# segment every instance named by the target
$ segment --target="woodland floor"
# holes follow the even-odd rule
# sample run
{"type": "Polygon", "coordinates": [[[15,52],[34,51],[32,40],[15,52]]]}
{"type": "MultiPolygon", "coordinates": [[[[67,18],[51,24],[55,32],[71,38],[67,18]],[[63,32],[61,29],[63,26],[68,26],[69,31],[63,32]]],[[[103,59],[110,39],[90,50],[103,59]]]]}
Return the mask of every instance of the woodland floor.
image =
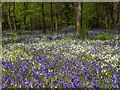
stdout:
{"type": "Polygon", "coordinates": [[[16,36],[13,36],[12,34],[4,32],[3,34],[2,43],[2,81],[3,87],[10,87],[17,88],[15,87],[22,88],[20,87],[29,88],[45,88],[43,87],[50,88],[83,88],[85,87],[98,89],[99,88],[120,88],[120,54],[120,37],[119,30],[115,29],[113,33],[109,33],[102,29],[94,29],[90,31],[86,37],[87,38],[82,38],[75,35],[74,27],[71,27],[67,28],[61,29],[61,31],[58,35],[57,33],[51,34],[41,34],[41,32],[37,30],[38,31],[30,32],[23,32],[23,33],[16,36]],[[63,32],[65,33],[60,33],[63,32]]]}

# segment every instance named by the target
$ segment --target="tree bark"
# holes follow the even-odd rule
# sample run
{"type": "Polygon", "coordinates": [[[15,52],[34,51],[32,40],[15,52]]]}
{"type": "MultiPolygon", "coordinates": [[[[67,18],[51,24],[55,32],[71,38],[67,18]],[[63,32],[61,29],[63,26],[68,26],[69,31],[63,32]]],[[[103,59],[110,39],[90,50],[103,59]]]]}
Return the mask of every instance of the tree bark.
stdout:
{"type": "Polygon", "coordinates": [[[107,18],[106,26],[109,26],[106,28],[111,28],[112,25],[114,21],[113,18],[113,12],[112,8],[113,10],[112,3],[108,2],[110,3],[105,3],[104,5],[106,13],[106,20],[107,18]]]}
{"type": "Polygon", "coordinates": [[[43,33],[46,33],[45,28],[45,21],[44,8],[44,2],[42,2],[42,27],[43,33]]]}
{"type": "Polygon", "coordinates": [[[55,30],[58,31],[58,14],[56,12],[55,17],[55,30]]]}
{"type": "Polygon", "coordinates": [[[111,12],[110,10],[111,14],[111,20],[112,22],[111,23],[113,27],[114,23],[114,3],[112,1],[111,6],[111,12]]]}
{"type": "Polygon", "coordinates": [[[119,26],[120,22],[120,10],[119,12],[120,8],[120,2],[118,3],[117,4],[117,14],[116,19],[117,17],[116,24],[118,24],[119,26]]]}
{"type": "Polygon", "coordinates": [[[78,36],[81,32],[82,26],[82,2],[78,2],[80,3],[77,3],[77,9],[76,7],[77,11],[76,21],[77,31],[78,36]]]}
{"type": "Polygon", "coordinates": [[[24,2],[24,26],[23,28],[25,31],[26,27],[26,14],[27,6],[27,2],[24,2]]]}
{"type": "MultiPolygon", "coordinates": [[[[54,18],[55,21],[54,23],[55,31],[59,32],[58,31],[59,27],[58,26],[58,15],[56,10],[55,12],[55,18],[54,16],[55,20],[54,18]]],[[[56,8],[57,6],[57,4],[59,3],[55,3],[56,8]]]]}
{"type": "Polygon", "coordinates": [[[53,3],[51,1],[50,5],[51,11],[51,28],[52,32],[54,31],[53,28],[54,30],[53,26],[54,28],[53,21],[53,3]]]}
{"type": "Polygon", "coordinates": [[[8,8],[7,14],[8,22],[10,30],[12,30],[12,26],[10,18],[10,3],[9,1],[7,5],[7,2],[5,2],[5,3],[8,8]]]}
{"type": "Polygon", "coordinates": [[[13,22],[14,32],[16,32],[16,23],[15,10],[15,2],[13,2],[13,22]]]}

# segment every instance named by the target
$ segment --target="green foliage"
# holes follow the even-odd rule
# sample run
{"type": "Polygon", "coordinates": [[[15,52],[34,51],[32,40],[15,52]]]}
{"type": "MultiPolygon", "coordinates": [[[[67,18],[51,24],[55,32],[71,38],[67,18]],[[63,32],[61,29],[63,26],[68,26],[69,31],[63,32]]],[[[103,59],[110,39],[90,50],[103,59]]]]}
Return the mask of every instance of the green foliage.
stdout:
{"type": "Polygon", "coordinates": [[[101,40],[112,40],[112,35],[107,32],[100,34],[98,34],[98,39],[101,40]]]}
{"type": "Polygon", "coordinates": [[[82,27],[82,33],[84,36],[88,34],[89,29],[88,26],[84,25],[82,27]]]}
{"type": "MultiPolygon", "coordinates": [[[[112,19],[110,16],[110,18],[108,17],[112,11],[111,12],[112,3],[107,3],[109,4],[103,3],[83,3],[82,16],[82,29],[81,36],[85,36],[86,33],[87,35],[87,30],[90,30],[87,28],[105,28],[120,27],[119,22],[118,24],[116,20],[115,23],[111,24],[111,20],[109,23],[107,20],[107,18],[112,19]],[[107,10],[109,11],[106,11],[107,10]]],[[[16,26],[18,30],[24,30],[24,26],[26,30],[40,30],[42,26],[42,9],[41,2],[15,2],[15,16],[16,26]],[[25,20],[25,24],[24,22],[25,20]]],[[[58,15],[58,21],[57,19],[58,25],[58,27],[64,26],[75,25],[76,23],[76,3],[72,3],[68,2],[69,3],[62,2],[64,3],[60,3],[54,2],[56,3],[52,3],[52,11],[54,26],[55,28],[55,24],[56,14],[58,15]]],[[[45,24],[46,28],[51,28],[52,23],[51,22],[51,3],[44,3],[44,8],[45,20],[45,24]]],[[[7,2],[3,2],[2,12],[3,19],[2,21],[3,25],[3,29],[7,29],[10,28],[8,21],[8,11],[9,9],[8,4],[7,2]]],[[[10,19],[12,24],[13,24],[13,4],[14,3],[10,2],[10,19]]],[[[116,6],[119,4],[115,3],[115,4],[117,4],[112,6],[116,9],[114,13],[117,15],[119,11],[119,7],[116,6]]],[[[12,28],[13,28],[14,25],[12,25],[12,28]]]]}
{"type": "Polygon", "coordinates": [[[111,34],[107,32],[102,32],[104,33],[98,33],[98,35],[96,36],[91,36],[87,37],[87,39],[92,40],[112,40],[113,39],[111,34]]]}

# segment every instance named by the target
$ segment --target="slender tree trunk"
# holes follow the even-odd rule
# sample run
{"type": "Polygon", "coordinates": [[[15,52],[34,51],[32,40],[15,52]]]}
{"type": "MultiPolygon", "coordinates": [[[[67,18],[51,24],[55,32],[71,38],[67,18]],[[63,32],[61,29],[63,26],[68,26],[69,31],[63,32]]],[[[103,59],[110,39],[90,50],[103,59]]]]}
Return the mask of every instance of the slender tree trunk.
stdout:
{"type": "Polygon", "coordinates": [[[109,18],[107,13],[106,18],[106,28],[109,28],[109,18]]]}
{"type": "Polygon", "coordinates": [[[47,32],[45,30],[45,21],[44,8],[44,2],[42,2],[42,25],[43,33],[47,32]]]}
{"type": "Polygon", "coordinates": [[[114,3],[112,1],[111,6],[111,12],[110,10],[111,14],[111,20],[112,22],[111,23],[113,27],[114,23],[114,3]]]}
{"type": "Polygon", "coordinates": [[[76,21],[77,31],[78,36],[81,32],[82,26],[82,2],[78,2],[80,3],[77,3],[77,9],[76,7],[77,11],[76,21]]]}
{"type": "MultiPolygon", "coordinates": [[[[29,27],[28,27],[30,31],[32,31],[32,28],[31,28],[31,20],[30,20],[30,22],[29,22],[29,27]]],[[[30,18],[31,19],[31,18],[30,18]]]]}
{"type": "Polygon", "coordinates": [[[10,30],[12,30],[12,27],[10,17],[10,3],[9,1],[7,5],[7,2],[5,2],[6,6],[8,6],[7,16],[8,20],[8,22],[10,30]]]}
{"type": "Polygon", "coordinates": [[[14,32],[16,32],[16,24],[15,11],[15,1],[13,4],[13,22],[14,32]]]}
{"type": "Polygon", "coordinates": [[[24,2],[24,25],[23,29],[26,30],[26,14],[27,6],[27,2],[24,2]]]}
{"type": "Polygon", "coordinates": [[[118,13],[117,12],[116,23],[117,25],[119,22],[119,20],[120,16],[119,18],[120,14],[118,13]]]}
{"type": "Polygon", "coordinates": [[[114,25],[117,25],[117,3],[115,2],[113,3],[114,15],[114,25]]]}
{"type": "Polygon", "coordinates": [[[66,24],[69,25],[70,25],[69,20],[69,18],[66,14],[66,24]]]}
{"type": "Polygon", "coordinates": [[[117,14],[116,19],[117,17],[116,24],[118,24],[119,26],[120,22],[120,10],[119,12],[120,8],[120,1],[117,5],[117,14]]]}
{"type": "MultiPolygon", "coordinates": [[[[58,20],[58,15],[56,10],[55,12],[55,31],[59,32],[58,29],[59,29],[58,20]]],[[[55,3],[56,8],[58,4],[59,3],[55,3]]]]}
{"type": "Polygon", "coordinates": [[[107,28],[110,28],[112,24],[112,20],[113,22],[112,17],[112,13],[110,9],[111,9],[111,3],[105,3],[104,5],[106,13],[106,17],[107,21],[106,24],[107,28]]]}
{"type": "Polygon", "coordinates": [[[34,16],[30,17],[33,19],[31,19],[32,29],[34,32],[35,28],[35,17],[34,16]]]}
{"type": "MultiPolygon", "coordinates": [[[[39,29],[43,28],[42,27],[42,23],[40,18],[39,20],[39,29]]],[[[41,18],[41,15],[38,16],[41,18]]]]}
{"type": "MultiPolygon", "coordinates": [[[[2,13],[1,13],[0,13],[0,34],[2,34],[2,13]]],[[[2,8],[2,3],[0,1],[0,8],[2,8]]],[[[2,36],[1,38],[2,35],[0,35],[1,40],[2,40],[2,36]]],[[[1,12],[3,11],[1,9],[0,11],[1,12]]]]}
{"type": "Polygon", "coordinates": [[[55,30],[58,31],[58,14],[56,12],[55,17],[55,30]]]}
{"type": "Polygon", "coordinates": [[[54,31],[53,28],[54,30],[53,26],[54,28],[53,21],[53,3],[51,1],[50,5],[51,9],[51,28],[52,32],[54,31]]]}

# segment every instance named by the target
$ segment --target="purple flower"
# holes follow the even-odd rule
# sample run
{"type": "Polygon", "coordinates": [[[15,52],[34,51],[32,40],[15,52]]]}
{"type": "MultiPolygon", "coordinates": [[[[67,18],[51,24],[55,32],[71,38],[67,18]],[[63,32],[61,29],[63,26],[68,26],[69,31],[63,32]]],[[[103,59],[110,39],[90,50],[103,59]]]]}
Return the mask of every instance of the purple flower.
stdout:
{"type": "Polygon", "coordinates": [[[118,70],[118,73],[120,73],[120,70],[118,70]]]}
{"type": "Polygon", "coordinates": [[[74,82],[74,78],[72,77],[70,77],[70,81],[73,82],[74,82]]]}
{"type": "Polygon", "coordinates": [[[29,90],[34,90],[31,88],[29,88],[29,90]]]}
{"type": "Polygon", "coordinates": [[[92,83],[91,83],[93,87],[97,90],[100,90],[100,88],[93,80],[92,83]]]}
{"type": "Polygon", "coordinates": [[[101,70],[102,70],[100,64],[98,67],[98,71],[100,74],[101,70]]]}
{"type": "Polygon", "coordinates": [[[59,78],[58,78],[53,82],[59,82],[59,78]]]}
{"type": "Polygon", "coordinates": [[[113,74],[113,79],[117,80],[117,75],[115,74],[113,74]]]}
{"type": "Polygon", "coordinates": [[[7,61],[5,65],[8,69],[10,67],[10,63],[8,62],[7,61]]]}
{"type": "Polygon", "coordinates": [[[55,89],[54,85],[53,87],[52,85],[52,89],[55,89]]]}
{"type": "Polygon", "coordinates": [[[15,83],[15,82],[12,78],[11,80],[11,84],[14,85],[15,83]]]}
{"type": "Polygon", "coordinates": [[[76,63],[75,62],[71,62],[72,65],[76,66],[76,63]]]}
{"type": "Polygon", "coordinates": [[[87,70],[89,70],[89,65],[85,65],[84,68],[85,72],[87,70]]]}
{"type": "Polygon", "coordinates": [[[38,80],[35,80],[34,82],[34,86],[37,87],[39,86],[38,80]]]}
{"type": "Polygon", "coordinates": [[[2,62],[3,66],[5,63],[3,60],[2,62]]]}
{"type": "Polygon", "coordinates": [[[108,79],[104,79],[104,82],[107,83],[108,83],[108,79]]]}
{"type": "Polygon", "coordinates": [[[18,81],[22,81],[24,79],[22,78],[18,78],[18,81]]]}
{"type": "Polygon", "coordinates": [[[36,79],[39,79],[40,75],[35,72],[34,71],[31,75],[36,79]]]}
{"type": "Polygon", "coordinates": [[[8,50],[9,52],[11,49],[9,45],[8,50]]]}
{"type": "Polygon", "coordinates": [[[69,85],[65,83],[63,83],[64,88],[69,88],[69,85]]]}
{"type": "Polygon", "coordinates": [[[87,82],[88,80],[88,78],[86,74],[85,79],[87,82]]]}
{"type": "Polygon", "coordinates": [[[117,89],[118,87],[114,85],[111,85],[111,88],[117,89]]]}
{"type": "Polygon", "coordinates": [[[100,82],[100,80],[95,80],[98,82],[100,82]]]}
{"type": "Polygon", "coordinates": [[[56,72],[54,72],[54,75],[56,76],[60,75],[56,72]]]}

